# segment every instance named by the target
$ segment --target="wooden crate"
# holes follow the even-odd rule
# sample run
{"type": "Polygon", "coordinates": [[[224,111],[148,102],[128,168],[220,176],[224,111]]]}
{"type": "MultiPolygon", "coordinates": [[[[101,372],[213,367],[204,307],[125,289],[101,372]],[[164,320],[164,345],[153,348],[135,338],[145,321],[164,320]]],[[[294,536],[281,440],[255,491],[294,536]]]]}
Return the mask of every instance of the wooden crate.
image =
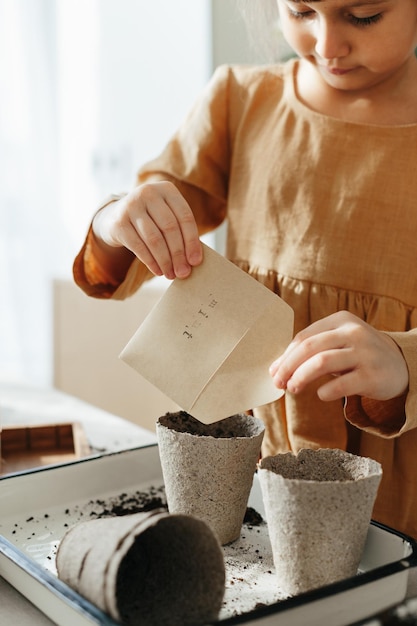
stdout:
{"type": "Polygon", "coordinates": [[[89,455],[91,451],[81,424],[75,423],[66,423],[42,425],[33,425],[3,426],[1,430],[1,460],[0,475],[12,473],[44,466],[72,461],[89,455]]]}

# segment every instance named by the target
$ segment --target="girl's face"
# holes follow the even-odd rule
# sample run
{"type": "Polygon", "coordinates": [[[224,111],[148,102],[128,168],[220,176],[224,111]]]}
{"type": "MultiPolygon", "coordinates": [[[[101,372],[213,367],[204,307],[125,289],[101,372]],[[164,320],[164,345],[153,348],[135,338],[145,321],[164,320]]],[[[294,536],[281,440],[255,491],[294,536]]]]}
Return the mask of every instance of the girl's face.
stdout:
{"type": "Polygon", "coordinates": [[[417,0],[277,0],[283,34],[289,44],[299,56],[312,63],[327,84],[340,90],[352,90],[365,89],[378,84],[402,71],[408,62],[415,63],[414,50],[417,46],[417,0]]]}

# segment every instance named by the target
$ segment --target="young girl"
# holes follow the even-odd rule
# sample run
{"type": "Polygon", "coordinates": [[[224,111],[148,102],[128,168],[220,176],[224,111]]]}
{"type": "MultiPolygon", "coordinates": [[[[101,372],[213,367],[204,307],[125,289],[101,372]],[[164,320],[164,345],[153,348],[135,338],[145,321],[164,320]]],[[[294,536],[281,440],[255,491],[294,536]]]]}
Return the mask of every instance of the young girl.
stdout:
{"type": "Polygon", "coordinates": [[[384,472],[373,517],[417,538],[417,476],[414,469],[417,446],[417,330],[417,185],[417,11],[417,0],[273,0],[273,8],[278,9],[283,35],[298,57],[283,64],[259,67],[220,67],[185,121],[160,156],[140,169],[136,187],[123,197],[112,199],[96,214],[85,243],[74,264],[75,281],[91,296],[125,298],[153,275],[184,278],[203,260],[199,236],[228,219],[227,257],[287,301],[295,311],[296,336],[284,354],[273,363],[270,370],[276,385],[288,392],[275,404],[253,409],[266,422],[265,455],[308,447],[342,448],[380,461],[384,472]]]}

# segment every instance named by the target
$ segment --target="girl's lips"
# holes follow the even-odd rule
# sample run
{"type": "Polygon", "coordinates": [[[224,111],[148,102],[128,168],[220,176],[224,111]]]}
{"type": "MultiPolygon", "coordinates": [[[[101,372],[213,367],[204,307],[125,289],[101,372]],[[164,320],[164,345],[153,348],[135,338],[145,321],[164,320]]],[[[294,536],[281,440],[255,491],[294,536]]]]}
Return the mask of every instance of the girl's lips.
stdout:
{"type": "Polygon", "coordinates": [[[345,69],[321,65],[322,69],[327,72],[333,75],[339,76],[344,75],[352,71],[354,69],[352,68],[345,69]]]}

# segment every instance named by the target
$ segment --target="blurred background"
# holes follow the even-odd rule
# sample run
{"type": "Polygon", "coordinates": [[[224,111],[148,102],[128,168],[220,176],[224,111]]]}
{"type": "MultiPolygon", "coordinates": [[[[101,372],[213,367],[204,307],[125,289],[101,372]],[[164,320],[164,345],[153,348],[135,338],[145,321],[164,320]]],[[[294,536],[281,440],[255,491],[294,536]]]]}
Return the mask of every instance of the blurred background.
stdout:
{"type": "MultiPolygon", "coordinates": [[[[151,411],[163,410],[166,401],[154,390],[145,389],[135,373],[117,359],[120,351],[167,286],[161,278],[151,282],[141,294],[124,303],[93,301],[72,285],[71,264],[82,243],[93,212],[106,195],[131,188],[138,165],[157,155],[186,113],[218,64],[258,61],[250,45],[235,0],[0,0],[0,380],[57,387],[133,420],[147,393],[151,394],[151,411]]],[[[221,250],[222,236],[221,230],[210,243],[221,250]]]]}

